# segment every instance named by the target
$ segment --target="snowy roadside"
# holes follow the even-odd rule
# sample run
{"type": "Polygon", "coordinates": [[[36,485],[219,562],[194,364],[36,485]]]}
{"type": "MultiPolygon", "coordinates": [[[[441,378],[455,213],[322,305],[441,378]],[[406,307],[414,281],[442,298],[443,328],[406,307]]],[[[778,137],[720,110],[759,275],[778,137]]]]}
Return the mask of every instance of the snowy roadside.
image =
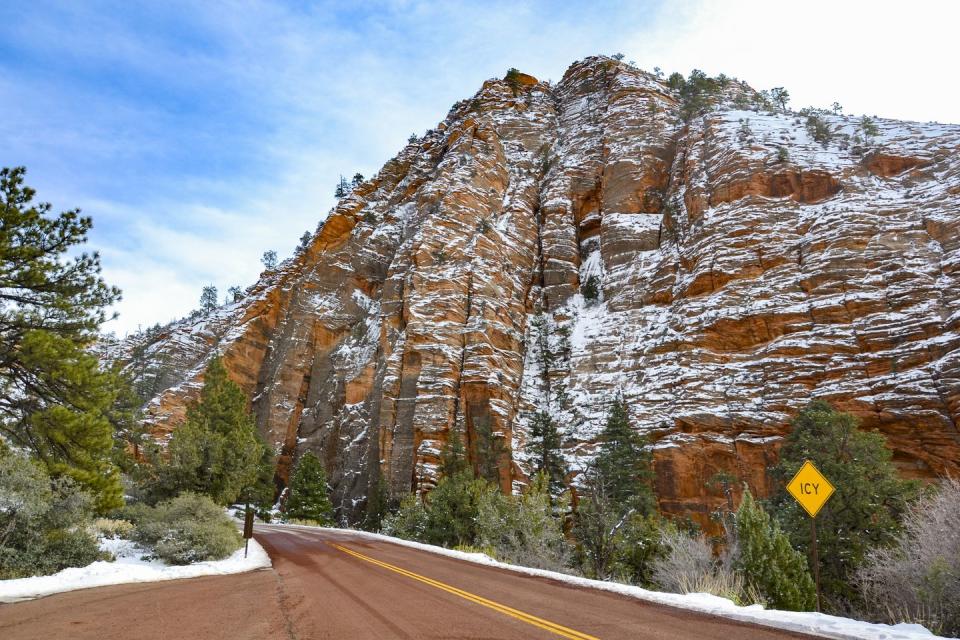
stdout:
{"type": "Polygon", "coordinates": [[[594,580],[551,571],[530,568],[499,562],[482,553],[468,553],[363,531],[314,527],[302,525],[266,525],[275,527],[350,533],[359,537],[384,541],[466,561],[567,583],[578,587],[599,589],[656,603],[766,626],[840,640],[930,640],[937,637],[924,627],[914,624],[891,625],[871,623],[814,612],[796,612],[764,609],[761,605],[739,606],[729,600],[709,594],[677,594],[658,592],[620,583],[594,580]]]}
{"type": "Polygon", "coordinates": [[[262,547],[254,540],[250,540],[248,557],[244,558],[243,547],[223,560],[202,562],[181,566],[167,565],[161,561],[144,559],[146,553],[131,541],[120,539],[103,539],[100,545],[103,550],[111,552],[116,558],[115,562],[97,561],[85,567],[65,569],[53,575],[0,581],[0,603],[11,603],[79,589],[112,585],[161,581],[202,576],[235,574],[271,566],[271,560],[262,547]]]}

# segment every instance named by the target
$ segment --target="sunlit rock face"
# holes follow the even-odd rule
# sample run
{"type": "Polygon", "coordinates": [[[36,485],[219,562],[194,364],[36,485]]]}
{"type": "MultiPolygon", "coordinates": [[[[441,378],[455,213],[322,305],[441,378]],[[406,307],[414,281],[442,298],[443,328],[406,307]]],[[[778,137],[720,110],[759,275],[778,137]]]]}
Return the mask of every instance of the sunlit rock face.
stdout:
{"type": "Polygon", "coordinates": [[[875,135],[865,135],[859,118],[825,115],[835,134],[826,144],[813,140],[801,115],[735,109],[756,95],[747,85],[730,81],[713,110],[684,122],[678,94],[653,75],[606,57],[575,63],[555,86],[522,74],[514,83],[489,80],[474,97],[457,104],[436,128],[408,146],[331,211],[310,243],[248,290],[242,300],[197,321],[172,324],[147,345],[128,340],[165,368],[160,391],[146,409],[157,437],[174,430],[200,389],[203,365],[215,350],[249,396],[262,434],[280,450],[279,477],[284,479],[295,456],[312,449],[326,462],[339,512],[349,521],[361,517],[369,488],[382,480],[394,495],[433,486],[440,454],[453,428],[473,447],[480,427],[488,427],[508,445],[500,464],[502,489],[523,485],[530,470],[525,444],[533,411],[550,411],[564,433],[564,449],[574,473],[590,459],[610,401],[622,394],[636,429],[648,435],[654,451],[657,490],[662,511],[706,519],[725,498],[708,483],[717,471],[733,473],[762,495],[771,489],[768,471],[792,417],[813,397],[858,415],[863,428],[884,432],[904,475],[929,478],[960,471],[960,126],[876,120],[875,135]]]}

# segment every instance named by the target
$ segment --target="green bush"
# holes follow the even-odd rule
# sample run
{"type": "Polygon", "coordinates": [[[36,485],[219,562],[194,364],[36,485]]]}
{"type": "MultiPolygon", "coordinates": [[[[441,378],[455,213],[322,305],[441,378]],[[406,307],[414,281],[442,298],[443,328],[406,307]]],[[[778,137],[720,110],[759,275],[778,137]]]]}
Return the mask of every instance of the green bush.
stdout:
{"type": "Polygon", "coordinates": [[[515,68],[509,68],[504,78],[505,82],[510,88],[514,96],[517,95],[522,85],[520,79],[520,72],[515,68]]]}
{"type": "Polygon", "coordinates": [[[477,540],[479,531],[478,520],[480,504],[485,493],[498,490],[485,480],[474,477],[471,471],[465,471],[441,479],[427,497],[427,516],[425,524],[424,541],[428,543],[448,547],[457,545],[472,544],[477,540]]]}
{"type": "Polygon", "coordinates": [[[662,532],[666,524],[659,515],[641,515],[633,512],[621,528],[617,541],[617,552],[615,556],[613,573],[623,581],[649,588],[654,586],[653,575],[654,563],[666,553],[662,532]]]}
{"type": "Polygon", "coordinates": [[[565,538],[561,519],[556,513],[564,513],[567,508],[567,500],[561,500],[556,506],[551,497],[547,478],[541,474],[536,474],[525,492],[519,496],[505,496],[492,486],[482,494],[478,510],[478,541],[483,549],[492,549],[496,558],[508,563],[537,568],[558,570],[566,567],[570,554],[570,547],[565,538]]]}
{"type": "Polygon", "coordinates": [[[93,499],[67,478],[51,479],[41,466],[24,457],[10,453],[0,453],[0,579],[6,579],[53,574],[65,568],[84,566],[104,557],[90,528],[93,499]]]}
{"type": "Polygon", "coordinates": [[[171,564],[179,565],[208,560],[216,560],[224,558],[240,547],[242,539],[235,524],[217,504],[209,497],[188,492],[152,507],[137,505],[124,511],[124,515],[134,523],[133,539],[152,550],[156,556],[171,564]]]}
{"type": "Polygon", "coordinates": [[[595,275],[590,275],[581,287],[581,294],[588,303],[594,302],[599,298],[600,279],[595,275]]]}
{"type": "Polygon", "coordinates": [[[397,511],[384,517],[382,527],[382,532],[387,535],[410,540],[423,541],[425,536],[427,517],[427,511],[421,499],[416,494],[408,494],[401,501],[397,511]]]}
{"type": "Polygon", "coordinates": [[[742,573],[747,585],[755,589],[772,607],[785,610],[806,611],[813,610],[816,603],[816,592],[814,583],[810,576],[805,557],[790,546],[789,540],[779,527],[753,498],[747,490],[735,518],[737,535],[737,552],[734,567],[742,573]]]}

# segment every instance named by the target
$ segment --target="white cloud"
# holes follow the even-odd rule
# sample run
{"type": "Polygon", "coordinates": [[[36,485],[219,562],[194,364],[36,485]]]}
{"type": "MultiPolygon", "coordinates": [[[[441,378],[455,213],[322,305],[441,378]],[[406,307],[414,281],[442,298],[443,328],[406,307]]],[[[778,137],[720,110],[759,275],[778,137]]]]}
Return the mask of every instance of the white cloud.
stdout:
{"type": "Polygon", "coordinates": [[[96,220],[90,244],[102,250],[105,278],[124,289],[120,319],[105,327],[121,333],[185,314],[197,304],[202,285],[248,285],[259,275],[261,252],[271,248],[289,256],[304,229],[313,230],[333,203],[332,188],[339,174],[372,173],[402,147],[409,132],[422,132],[442,119],[453,102],[471,95],[487,79],[513,66],[544,79],[559,80],[569,63],[588,55],[621,51],[643,67],[686,72],[693,68],[740,77],[758,88],[787,86],[797,107],[841,102],[848,112],[921,120],[960,121],[960,96],[953,80],[959,4],[810,1],[791,5],[756,1],[647,3],[607,2],[551,4],[534,2],[438,3],[400,1],[365,4],[360,11],[329,2],[302,7],[271,2],[188,3],[141,9],[137,20],[101,5],[71,4],[6,23],[11,41],[42,43],[44,65],[73,61],[81,71],[66,78],[33,70],[0,79],[0,133],[8,143],[0,152],[0,164],[28,164],[31,184],[58,207],[80,206],[96,220]]]}

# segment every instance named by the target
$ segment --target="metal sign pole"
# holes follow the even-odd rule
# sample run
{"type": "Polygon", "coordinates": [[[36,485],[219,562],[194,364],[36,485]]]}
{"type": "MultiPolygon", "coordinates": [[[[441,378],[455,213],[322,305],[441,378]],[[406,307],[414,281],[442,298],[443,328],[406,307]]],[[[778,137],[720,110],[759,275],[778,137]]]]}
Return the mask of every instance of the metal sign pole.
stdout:
{"type": "Polygon", "coordinates": [[[816,518],[822,507],[833,494],[835,489],[828,479],[819,472],[810,460],[806,460],[787,485],[787,490],[797,501],[807,513],[811,520],[811,537],[810,554],[817,595],[816,604],[818,613],[822,608],[822,598],[820,580],[816,518]]]}
{"type": "Polygon", "coordinates": [[[817,534],[816,523],[816,517],[811,517],[811,543],[812,563],[816,588],[817,602],[817,612],[820,612],[822,608],[820,578],[820,571],[819,567],[817,534]]]}

